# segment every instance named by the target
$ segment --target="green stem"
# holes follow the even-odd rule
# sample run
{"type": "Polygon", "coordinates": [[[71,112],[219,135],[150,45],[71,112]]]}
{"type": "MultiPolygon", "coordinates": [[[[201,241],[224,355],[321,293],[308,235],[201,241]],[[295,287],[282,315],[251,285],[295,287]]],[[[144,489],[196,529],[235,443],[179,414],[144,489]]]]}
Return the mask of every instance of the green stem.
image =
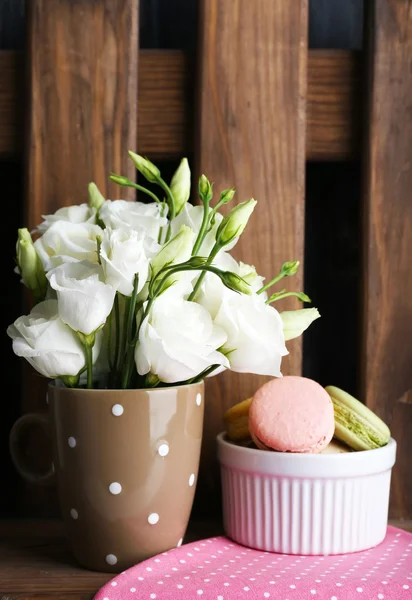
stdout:
{"type": "Polygon", "coordinates": [[[120,317],[119,298],[118,293],[116,293],[114,302],[115,318],[116,335],[115,340],[115,347],[114,366],[117,372],[120,359],[120,317]]]}
{"type": "Polygon", "coordinates": [[[209,201],[204,201],[203,207],[204,207],[202,223],[192,251],[192,256],[196,256],[198,254],[207,232],[207,228],[210,220],[209,217],[209,201]]]}
{"type": "Polygon", "coordinates": [[[257,292],[257,294],[261,294],[262,293],[285,277],[285,274],[281,272],[282,273],[280,273],[270,281],[259,289],[257,292]]]}
{"type": "Polygon", "coordinates": [[[169,221],[169,222],[166,235],[165,242],[166,243],[170,240],[171,236],[171,221],[169,221]]]}
{"type": "Polygon", "coordinates": [[[139,277],[137,273],[135,276],[133,291],[129,304],[128,311],[127,328],[125,332],[125,343],[124,366],[122,380],[122,389],[127,389],[129,383],[130,373],[130,364],[132,355],[130,343],[133,338],[133,322],[135,318],[137,295],[139,277]]]}
{"type": "Polygon", "coordinates": [[[168,201],[169,209],[169,223],[166,236],[165,242],[169,242],[171,235],[171,223],[176,215],[175,210],[175,201],[172,193],[169,187],[165,181],[160,177],[159,177],[157,182],[160,187],[165,191],[168,201]]]}
{"type": "MultiPolygon", "coordinates": [[[[219,200],[217,204],[213,207],[209,215],[208,225],[209,223],[210,225],[213,219],[220,207],[228,203],[223,199],[224,200],[219,200]]],[[[206,233],[207,233],[211,230],[211,226],[210,226],[206,233]]]]}
{"type": "Polygon", "coordinates": [[[279,293],[279,295],[274,298],[273,297],[269,298],[266,302],[266,304],[269,304],[278,300],[293,296],[297,297],[301,300],[299,292],[287,292],[283,293],[279,293]]]}
{"type": "Polygon", "coordinates": [[[201,381],[208,376],[219,367],[222,366],[218,364],[214,364],[209,367],[193,378],[188,380],[186,383],[188,384],[197,383],[201,381]]]}
{"type": "Polygon", "coordinates": [[[93,386],[93,367],[92,350],[92,346],[87,344],[83,347],[85,348],[85,352],[87,368],[87,388],[92,390],[93,386]]]}
{"type": "MultiPolygon", "coordinates": [[[[163,231],[163,227],[160,227],[159,230],[158,239],[158,243],[161,244],[162,240],[163,231]]],[[[164,211],[166,206],[164,202],[160,211],[160,216],[163,217],[164,215],[164,211]]]]}
{"type": "MultiPolygon", "coordinates": [[[[201,284],[205,277],[207,271],[203,271],[200,275],[191,293],[188,298],[188,301],[193,301],[199,289],[201,284]]],[[[217,241],[212,249],[208,259],[205,266],[209,266],[211,264],[221,248],[220,244],[217,241]]]]}
{"type": "Polygon", "coordinates": [[[156,202],[160,204],[161,204],[161,202],[159,198],[152,192],[148,189],[133,182],[129,180],[127,183],[120,183],[115,179],[113,179],[110,175],[109,179],[110,179],[116,183],[117,183],[122,187],[131,187],[136,189],[144,193],[150,197],[156,202]]]}
{"type": "Polygon", "coordinates": [[[108,346],[108,358],[110,371],[112,371],[114,366],[113,364],[111,348],[112,327],[112,320],[113,310],[112,310],[109,315],[108,320],[108,338],[107,342],[108,346]]]}
{"type": "Polygon", "coordinates": [[[120,353],[121,361],[119,365],[118,364],[118,368],[119,378],[122,370],[122,364],[123,366],[127,350],[127,326],[129,318],[131,298],[125,297],[125,308],[123,318],[122,334],[121,345],[121,349],[120,353]]]}

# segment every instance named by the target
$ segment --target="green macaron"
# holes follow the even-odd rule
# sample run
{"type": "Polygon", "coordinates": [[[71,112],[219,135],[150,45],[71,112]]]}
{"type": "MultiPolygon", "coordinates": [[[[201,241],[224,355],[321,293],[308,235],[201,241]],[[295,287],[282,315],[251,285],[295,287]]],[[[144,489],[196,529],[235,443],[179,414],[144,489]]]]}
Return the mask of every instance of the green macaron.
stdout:
{"type": "Polygon", "coordinates": [[[346,392],[334,386],[328,386],[325,388],[332,400],[334,408],[335,424],[335,438],[345,443],[354,450],[369,450],[381,447],[388,443],[391,435],[388,426],[375,414],[367,407],[355,398],[346,392]]]}

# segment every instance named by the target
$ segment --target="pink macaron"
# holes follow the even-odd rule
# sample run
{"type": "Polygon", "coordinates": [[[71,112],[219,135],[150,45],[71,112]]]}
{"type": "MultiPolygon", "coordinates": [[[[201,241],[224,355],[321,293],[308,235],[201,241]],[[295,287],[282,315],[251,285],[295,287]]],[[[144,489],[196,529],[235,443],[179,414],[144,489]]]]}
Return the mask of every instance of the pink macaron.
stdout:
{"type": "Polygon", "coordinates": [[[307,453],[319,453],[327,446],[333,437],[335,425],[333,404],[329,395],[323,387],[311,379],[295,376],[288,376],[271,380],[258,389],[253,398],[249,413],[249,428],[252,438],[257,446],[262,449],[284,452],[307,453]]]}

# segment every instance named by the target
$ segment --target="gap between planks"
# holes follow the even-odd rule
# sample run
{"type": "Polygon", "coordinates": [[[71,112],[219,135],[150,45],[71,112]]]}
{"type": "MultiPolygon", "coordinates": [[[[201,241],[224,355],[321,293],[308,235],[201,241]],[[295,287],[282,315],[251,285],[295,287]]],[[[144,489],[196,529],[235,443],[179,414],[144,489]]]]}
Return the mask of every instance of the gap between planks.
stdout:
{"type": "MultiPolygon", "coordinates": [[[[193,152],[193,76],[190,58],[181,50],[142,50],[139,57],[137,151],[155,160],[177,159],[193,152]]],[[[307,133],[306,160],[332,161],[353,159],[359,155],[360,137],[360,74],[361,66],[360,53],[343,50],[310,50],[308,58],[307,133]]],[[[22,128],[24,109],[23,79],[24,65],[24,55],[13,51],[0,51],[0,158],[14,158],[20,155],[23,142],[22,128]]]]}

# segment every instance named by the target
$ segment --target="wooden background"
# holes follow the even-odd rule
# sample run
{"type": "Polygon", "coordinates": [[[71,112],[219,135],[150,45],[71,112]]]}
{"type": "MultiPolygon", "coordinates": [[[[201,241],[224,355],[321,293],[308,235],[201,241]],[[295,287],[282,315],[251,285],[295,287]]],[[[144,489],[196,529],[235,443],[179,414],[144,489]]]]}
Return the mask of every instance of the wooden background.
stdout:
{"type": "MultiPolygon", "coordinates": [[[[234,87],[242,78],[231,79],[243,47],[256,53],[253,38],[237,49],[231,36],[231,22],[221,17],[216,28],[215,0],[140,0],[140,14],[120,11],[134,3],[116,0],[104,15],[93,10],[87,17],[99,30],[128,45],[128,62],[119,69],[129,76],[116,81],[117,66],[93,72],[93,78],[108,78],[108,93],[116,85],[116,98],[122,98],[120,110],[111,114],[105,109],[84,133],[84,138],[101,139],[102,156],[89,155],[77,184],[81,186],[90,169],[99,180],[99,165],[116,164],[125,171],[119,149],[136,139],[133,104],[139,84],[138,140],[144,140],[146,153],[157,162],[166,175],[176,167],[178,153],[185,148],[194,168],[207,172],[220,187],[234,184],[247,196],[252,194],[262,201],[253,228],[264,230],[267,216],[282,242],[272,255],[269,236],[264,234],[263,251],[251,250],[256,267],[271,271],[285,258],[304,258],[304,287],[323,316],[304,337],[302,373],[324,384],[336,384],[361,397],[392,423],[402,451],[394,477],[392,515],[398,518],[412,518],[412,492],[408,458],[412,450],[408,442],[412,425],[408,355],[411,320],[408,292],[411,285],[407,257],[411,232],[407,224],[410,142],[408,81],[403,82],[412,51],[403,41],[410,33],[410,3],[399,0],[376,0],[364,14],[362,0],[309,0],[309,27],[305,21],[305,0],[297,0],[272,13],[247,10],[234,16],[251,29],[251,21],[264,46],[271,48],[279,63],[263,56],[255,66],[251,62],[241,98],[249,95],[266,120],[287,142],[279,155],[279,141],[274,143],[256,125],[258,118],[235,102],[234,87]],[[222,107],[231,108],[242,125],[228,134],[225,154],[216,150],[222,140],[212,125],[222,107]],[[177,49],[160,61],[149,54],[139,61],[137,77],[137,17],[141,49],[177,49]],[[344,49],[341,53],[307,53],[307,47],[314,49],[344,49]],[[263,170],[256,147],[274,167],[263,170]],[[301,118],[307,89],[308,128],[301,118]],[[395,188],[399,202],[392,204],[387,199],[395,188]],[[200,40],[197,31],[203,23],[208,33],[200,40]],[[285,234],[293,221],[295,236],[285,234]],[[251,139],[250,149],[242,146],[243,139],[251,139]],[[368,33],[364,44],[362,33],[365,24],[368,33]],[[195,81],[201,97],[194,97],[195,81]],[[194,105],[204,108],[200,114],[193,110],[194,105]],[[361,315],[376,315],[367,322],[361,315]],[[380,126],[383,118],[389,129],[380,126]],[[373,73],[371,82],[364,74],[373,73]]],[[[60,1],[51,10],[46,0],[33,0],[27,5],[38,10],[37,19],[25,14],[25,0],[0,0],[0,51],[17,50],[22,54],[0,54],[0,119],[13,97],[13,119],[5,122],[0,137],[0,175],[4,224],[0,241],[3,260],[1,311],[2,331],[21,313],[20,287],[13,273],[12,256],[17,226],[35,223],[46,199],[59,197],[66,184],[64,166],[71,157],[57,154],[53,148],[22,157],[17,147],[30,149],[32,140],[58,130],[68,139],[70,149],[82,150],[63,123],[49,121],[43,109],[57,85],[70,88],[70,71],[59,82],[53,55],[49,58],[32,38],[37,22],[43,31],[53,32],[60,1]],[[40,75],[52,82],[49,88],[22,85],[40,75]],[[14,151],[1,154],[1,143],[14,151]]],[[[12,391],[4,396],[0,426],[0,468],[8,489],[0,497],[0,516],[52,514],[56,507],[50,492],[27,490],[18,480],[8,458],[7,437],[11,425],[22,409],[42,405],[27,392],[21,405],[21,365],[12,354],[7,336],[1,335],[4,378],[12,391]]],[[[209,514],[220,510],[219,479],[213,464],[213,437],[221,426],[222,409],[253,390],[254,380],[228,376],[210,384],[201,477],[195,505],[196,513],[209,514]]],[[[295,342],[287,370],[298,371],[302,355],[300,342],[295,342]]],[[[82,104],[94,108],[98,100],[85,85],[82,104]]],[[[86,43],[83,49],[91,65],[102,37],[92,51],[86,43]]],[[[65,13],[63,37],[70,31],[71,11],[65,13]]],[[[247,239],[239,250],[251,262],[247,239]]],[[[75,56],[69,55],[72,72],[80,69],[75,56]]],[[[76,108],[76,97],[64,99],[76,108]]],[[[77,45],[83,44],[79,27],[77,45]]],[[[70,188],[79,196],[82,187],[70,188]]],[[[43,43],[54,44],[52,36],[43,43]]]]}

